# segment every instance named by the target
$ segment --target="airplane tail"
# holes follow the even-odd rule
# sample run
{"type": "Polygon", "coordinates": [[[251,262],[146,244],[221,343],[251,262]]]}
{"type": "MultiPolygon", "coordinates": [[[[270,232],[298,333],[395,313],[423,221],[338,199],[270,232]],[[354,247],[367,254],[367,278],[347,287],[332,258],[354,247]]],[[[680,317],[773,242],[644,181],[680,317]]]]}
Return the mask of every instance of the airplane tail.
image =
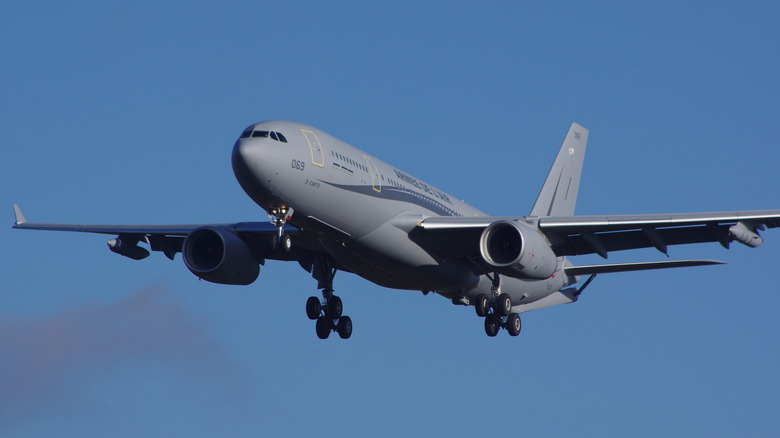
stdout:
{"type": "Polygon", "coordinates": [[[589,130],[576,123],[572,123],[543,186],[531,211],[530,216],[573,216],[577,198],[589,130]]]}

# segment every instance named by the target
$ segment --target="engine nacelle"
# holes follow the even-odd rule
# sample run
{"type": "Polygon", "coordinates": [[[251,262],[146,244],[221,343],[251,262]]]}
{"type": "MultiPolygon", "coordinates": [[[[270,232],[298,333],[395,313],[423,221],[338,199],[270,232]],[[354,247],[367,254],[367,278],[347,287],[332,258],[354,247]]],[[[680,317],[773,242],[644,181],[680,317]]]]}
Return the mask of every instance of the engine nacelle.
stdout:
{"type": "Polygon", "coordinates": [[[248,285],[255,281],[259,274],[259,264],[251,249],[238,235],[227,229],[219,227],[202,227],[193,231],[185,238],[182,248],[183,259],[188,269],[194,274],[200,278],[214,283],[240,285],[248,285]]]}
{"type": "Polygon", "coordinates": [[[548,278],[555,273],[557,266],[557,257],[543,235],[534,227],[522,222],[501,220],[493,223],[484,230],[480,239],[480,250],[483,259],[499,273],[517,278],[544,279],[548,278]]]}

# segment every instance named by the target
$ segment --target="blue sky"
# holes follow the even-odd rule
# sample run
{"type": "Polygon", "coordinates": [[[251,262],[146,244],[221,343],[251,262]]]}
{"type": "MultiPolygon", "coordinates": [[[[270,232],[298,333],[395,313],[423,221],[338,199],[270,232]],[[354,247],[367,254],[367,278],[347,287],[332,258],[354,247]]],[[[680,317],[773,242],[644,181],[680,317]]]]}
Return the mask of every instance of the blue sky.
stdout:
{"type": "MultiPolygon", "coordinates": [[[[317,284],[295,263],[268,262],[256,283],[247,287],[219,286],[196,280],[177,258],[173,263],[158,253],[139,263],[108,252],[103,235],[12,231],[11,203],[20,203],[29,220],[92,223],[185,223],[265,220],[265,214],[243,193],[232,175],[229,159],[232,144],[244,127],[259,120],[286,119],[310,123],[495,215],[527,214],[569,124],[574,120],[591,130],[578,208],[580,214],[688,212],[780,208],[775,171],[780,158],[774,126],[780,110],[780,37],[777,2],[597,2],[394,2],[383,5],[339,2],[132,2],[81,2],[79,6],[6,1],[0,8],[0,142],[6,158],[2,161],[0,204],[7,207],[7,227],[1,229],[3,286],[0,295],[0,435],[12,437],[70,436],[356,436],[525,434],[547,436],[775,436],[780,427],[777,270],[780,236],[767,231],[765,246],[754,250],[738,245],[726,252],[716,244],[671,248],[672,259],[713,258],[729,262],[725,266],[599,276],[578,303],[525,314],[522,336],[488,339],[472,308],[455,307],[442,297],[387,290],[348,274],[336,275],[336,288],[356,326],[352,340],[317,340],[303,305],[317,284]]],[[[658,260],[664,256],[645,250],[610,256],[610,261],[658,260]]]]}

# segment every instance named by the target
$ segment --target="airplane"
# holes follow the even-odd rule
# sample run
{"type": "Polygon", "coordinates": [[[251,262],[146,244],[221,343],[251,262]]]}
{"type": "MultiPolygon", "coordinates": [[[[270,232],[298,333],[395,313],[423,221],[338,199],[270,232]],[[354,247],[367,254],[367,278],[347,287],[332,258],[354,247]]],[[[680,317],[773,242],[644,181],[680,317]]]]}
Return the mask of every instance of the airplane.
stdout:
{"type": "Polygon", "coordinates": [[[575,122],[570,127],[528,216],[494,217],[399,169],[310,125],[287,121],[264,121],[245,128],[233,146],[231,160],[234,174],[246,194],[269,215],[269,221],[180,225],[94,225],[27,222],[19,206],[14,203],[15,229],[84,232],[117,235],[106,243],[112,252],[140,261],[151,254],[141,243],[171,259],[180,252],[186,266],[198,278],[219,284],[249,285],[259,277],[259,267],[267,260],[297,261],[316,281],[322,297],[309,296],[305,307],[308,318],[315,321],[316,336],[325,340],[334,331],[343,339],[351,338],[353,327],[351,318],[343,313],[342,299],[334,293],[334,276],[339,271],[353,273],[385,288],[438,293],[457,305],[474,306],[477,316],[484,318],[485,333],[492,338],[502,329],[517,337],[522,328],[520,313],[576,301],[598,274],[721,264],[715,260],[672,260],[575,266],[570,257],[595,253],[606,259],[611,252],[651,247],[668,256],[668,246],[718,241],[727,250],[733,240],[753,248],[763,244],[759,231],[780,226],[780,210],[604,216],[578,216],[574,215],[589,131],[575,122]]]}

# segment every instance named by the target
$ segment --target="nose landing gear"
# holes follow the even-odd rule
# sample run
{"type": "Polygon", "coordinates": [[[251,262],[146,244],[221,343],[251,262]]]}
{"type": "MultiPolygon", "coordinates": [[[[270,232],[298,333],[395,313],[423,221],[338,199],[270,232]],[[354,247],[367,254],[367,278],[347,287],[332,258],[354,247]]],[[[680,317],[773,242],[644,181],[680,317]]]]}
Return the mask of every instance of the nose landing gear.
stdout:
{"type": "Polygon", "coordinates": [[[274,251],[282,251],[286,253],[290,251],[292,247],[292,241],[290,236],[284,233],[284,226],[294,213],[294,209],[283,206],[281,207],[276,207],[268,209],[268,215],[272,225],[276,226],[278,231],[277,236],[272,243],[272,247],[274,251]]]}

